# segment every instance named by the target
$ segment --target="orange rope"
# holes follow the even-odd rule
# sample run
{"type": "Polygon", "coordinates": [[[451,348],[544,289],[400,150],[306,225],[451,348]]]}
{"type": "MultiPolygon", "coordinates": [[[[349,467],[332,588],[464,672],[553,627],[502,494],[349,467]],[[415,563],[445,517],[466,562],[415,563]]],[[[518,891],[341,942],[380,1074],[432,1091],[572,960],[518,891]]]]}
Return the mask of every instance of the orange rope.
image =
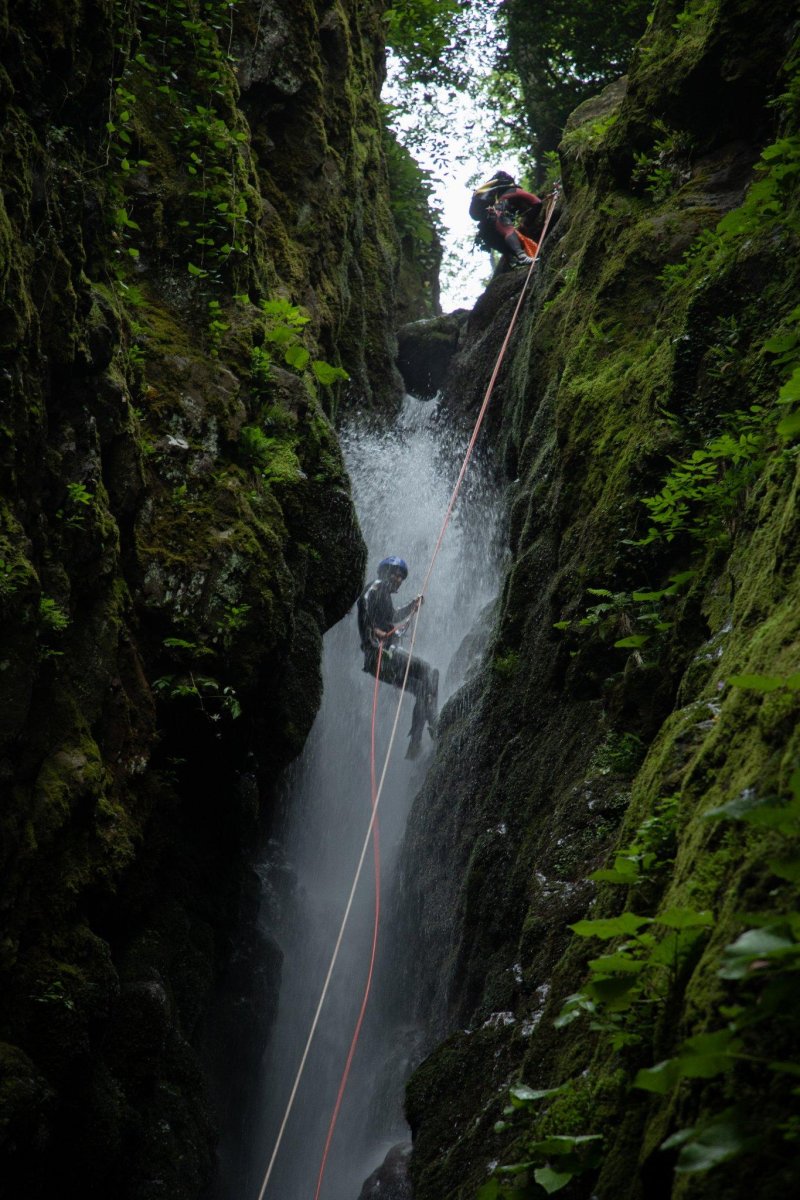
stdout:
{"type": "MultiPolygon", "coordinates": [[[[411,643],[389,740],[377,789],[373,789],[373,800],[370,820],[323,987],[279,1130],[257,1200],[263,1200],[269,1182],[296,1096],[336,964],[369,844],[376,826],[378,809],[398,726],[402,702],[406,689],[418,624],[420,605],[414,612],[411,643]]],[[[424,596],[472,454],[511,336],[517,320],[533,269],[545,239],[558,196],[557,188],[551,196],[536,255],[530,265],[505,337],[496,361],[457,480],[452,493],[420,594],[424,596]]]]}

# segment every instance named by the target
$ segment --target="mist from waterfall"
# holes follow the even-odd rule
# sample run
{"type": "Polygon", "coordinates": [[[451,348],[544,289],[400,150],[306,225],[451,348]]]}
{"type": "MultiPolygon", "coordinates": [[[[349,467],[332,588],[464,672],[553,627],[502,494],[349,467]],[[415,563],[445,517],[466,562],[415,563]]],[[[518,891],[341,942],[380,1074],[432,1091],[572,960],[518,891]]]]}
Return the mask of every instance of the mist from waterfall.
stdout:
{"type": "MultiPolygon", "coordinates": [[[[325,636],[323,702],[303,755],[287,774],[282,802],[284,818],[260,868],[268,894],[279,896],[279,927],[274,926],[274,901],[262,917],[284,953],[278,1016],[263,1064],[258,1111],[248,1117],[248,1147],[236,1179],[228,1179],[223,1196],[232,1200],[256,1200],[323,985],[370,817],[370,728],[374,680],[363,672],[354,610],[325,636]]],[[[392,1145],[409,1137],[402,1113],[403,1084],[420,1057],[420,1033],[404,1015],[404,998],[393,985],[399,948],[392,945],[391,894],[399,851],[412,802],[435,752],[426,731],[419,760],[404,759],[414,697],[406,696],[379,810],[383,917],[374,988],[328,1162],[321,1200],[357,1200],[363,1183],[392,1145]]],[[[397,423],[378,432],[351,422],[341,436],[359,517],[369,550],[369,579],[382,556],[399,555],[409,563],[409,576],[394,599],[398,608],[420,590],[467,443],[465,432],[456,433],[435,405],[407,397],[397,423]]],[[[369,963],[374,905],[374,873],[370,849],[322,1017],[266,1195],[266,1200],[313,1200],[326,1133],[360,1004],[369,963]]],[[[415,653],[440,670],[440,705],[459,686],[470,657],[459,650],[496,593],[499,571],[498,500],[486,467],[474,461],[434,569],[419,622],[415,653]]],[[[397,689],[380,685],[376,742],[380,772],[399,696],[397,689]]]]}

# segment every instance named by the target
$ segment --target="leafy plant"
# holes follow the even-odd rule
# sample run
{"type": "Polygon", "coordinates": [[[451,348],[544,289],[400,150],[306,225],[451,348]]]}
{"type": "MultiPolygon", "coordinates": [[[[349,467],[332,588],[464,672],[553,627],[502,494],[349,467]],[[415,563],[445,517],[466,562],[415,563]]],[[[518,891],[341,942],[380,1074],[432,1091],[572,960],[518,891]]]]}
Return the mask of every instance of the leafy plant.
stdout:
{"type": "Polygon", "coordinates": [[[302,376],[310,369],[315,379],[325,386],[350,378],[347,372],[342,368],[318,359],[312,360],[310,352],[304,344],[303,332],[310,320],[308,313],[302,306],[295,305],[283,298],[261,300],[260,306],[265,318],[263,337],[265,344],[253,348],[251,359],[251,379],[258,395],[267,394],[271,378],[271,367],[275,355],[279,353],[286,365],[302,376]]]}
{"type": "Polygon", "coordinates": [[[692,570],[672,575],[666,587],[656,590],[640,590],[615,592],[602,588],[587,588],[587,594],[598,597],[599,602],[586,608],[582,616],[574,620],[567,619],[554,623],[554,628],[561,630],[573,630],[578,633],[585,629],[595,629],[603,641],[612,641],[615,648],[639,650],[655,636],[665,633],[672,626],[661,606],[675,598],[697,573],[692,570]],[[636,624],[645,627],[645,631],[635,632],[636,624]]]}
{"type": "Polygon", "coordinates": [[[61,632],[69,626],[70,622],[69,618],[62,610],[54,599],[43,595],[39,602],[39,616],[43,626],[47,629],[56,632],[61,632]]]}
{"type": "Polygon", "coordinates": [[[40,990],[29,998],[36,1003],[60,1006],[69,1011],[75,1011],[75,1003],[69,995],[62,980],[56,979],[46,983],[39,981],[40,990]]]}
{"type": "Polygon", "coordinates": [[[679,796],[673,795],[659,801],[653,815],[641,823],[631,843],[615,853],[613,866],[592,871],[589,878],[595,881],[629,886],[652,879],[657,873],[672,862],[675,849],[675,839],[679,809],[679,796]]]}
{"type": "Polygon", "coordinates": [[[652,150],[634,153],[634,167],[631,178],[633,184],[641,186],[650,196],[654,203],[660,203],[667,199],[675,189],[689,178],[688,159],[692,145],[690,136],[683,132],[670,129],[663,121],[656,120],[655,129],[661,136],[655,140],[652,150]]]}
{"type": "MultiPolygon", "coordinates": [[[[602,1134],[557,1134],[544,1137],[527,1137],[522,1144],[523,1160],[494,1168],[491,1179],[476,1193],[478,1200],[524,1200],[531,1194],[530,1187],[534,1184],[549,1194],[561,1191],[574,1177],[598,1166],[602,1134]]],[[[509,1089],[509,1104],[505,1107],[503,1115],[511,1120],[537,1107],[541,1101],[564,1094],[572,1086],[569,1082],[558,1087],[543,1089],[533,1089],[521,1083],[509,1089]]],[[[496,1123],[495,1131],[500,1132],[508,1128],[511,1121],[505,1119],[496,1123]]]]}
{"type": "Polygon", "coordinates": [[[618,120],[618,113],[612,113],[580,125],[565,134],[561,142],[561,152],[567,157],[579,163],[584,163],[587,157],[597,149],[604,139],[606,134],[618,120]]]}
{"type": "Polygon", "coordinates": [[[67,507],[57,510],[56,514],[57,518],[65,523],[69,528],[77,528],[83,525],[85,513],[81,509],[91,506],[94,500],[94,495],[80,482],[72,482],[67,484],[67,507]]]}
{"type": "Polygon", "coordinates": [[[222,615],[216,623],[217,635],[225,648],[229,649],[232,644],[236,634],[246,626],[247,616],[251,609],[249,604],[231,605],[227,606],[222,615]]]}
{"type": "Polygon", "coordinates": [[[5,596],[13,595],[17,590],[17,584],[15,580],[16,566],[12,561],[0,557],[0,595],[5,596]]]}
{"type": "Polygon", "coordinates": [[[655,1003],[664,1004],[682,966],[691,955],[713,921],[709,912],[686,908],[672,907],[652,918],[626,911],[619,917],[579,921],[569,927],[578,936],[606,941],[625,937],[612,951],[589,961],[590,978],[581,991],[568,997],[555,1023],[557,1027],[564,1027],[585,1014],[590,1017],[590,1028],[604,1034],[614,1050],[642,1042],[655,1003]],[[665,926],[669,933],[656,935],[652,930],[653,926],[665,926]]]}
{"type": "Polygon", "coordinates": [[[227,685],[222,685],[215,678],[190,672],[185,675],[166,675],[155,680],[152,685],[153,690],[163,698],[171,701],[180,700],[191,700],[210,721],[218,722],[223,714],[227,714],[231,719],[237,719],[242,711],[235,689],[227,685]]]}
{"type": "Polygon", "coordinates": [[[733,528],[743,493],[762,470],[769,431],[765,427],[763,405],[753,405],[747,410],[740,410],[727,416],[728,430],[709,439],[704,446],[681,459],[672,459],[673,464],[659,492],[641,500],[653,523],[643,538],[633,541],[633,545],[646,545],[660,540],[671,541],[680,533],[687,532],[707,543],[721,538],[733,528]]]}

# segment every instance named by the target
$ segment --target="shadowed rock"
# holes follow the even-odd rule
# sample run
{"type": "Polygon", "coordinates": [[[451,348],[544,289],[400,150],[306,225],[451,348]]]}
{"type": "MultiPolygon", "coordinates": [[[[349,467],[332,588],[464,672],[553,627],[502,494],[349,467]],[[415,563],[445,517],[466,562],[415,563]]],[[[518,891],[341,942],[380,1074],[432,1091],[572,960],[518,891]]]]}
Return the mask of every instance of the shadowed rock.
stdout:
{"type": "Polygon", "coordinates": [[[412,1189],[409,1168],[412,1146],[410,1142],[396,1144],[388,1153],[383,1163],[365,1182],[358,1200],[412,1200],[412,1189]]]}

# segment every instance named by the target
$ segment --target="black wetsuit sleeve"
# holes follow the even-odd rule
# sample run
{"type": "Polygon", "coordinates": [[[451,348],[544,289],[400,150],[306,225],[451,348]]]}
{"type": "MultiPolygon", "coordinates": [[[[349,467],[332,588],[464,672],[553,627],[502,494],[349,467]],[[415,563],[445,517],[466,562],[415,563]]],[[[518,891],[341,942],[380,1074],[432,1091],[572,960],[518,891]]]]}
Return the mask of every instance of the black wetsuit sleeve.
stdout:
{"type": "Polygon", "coordinates": [[[395,622],[395,614],[391,601],[388,587],[385,583],[377,582],[367,590],[364,600],[364,606],[365,626],[370,636],[374,636],[374,630],[379,629],[386,632],[395,622]]]}

